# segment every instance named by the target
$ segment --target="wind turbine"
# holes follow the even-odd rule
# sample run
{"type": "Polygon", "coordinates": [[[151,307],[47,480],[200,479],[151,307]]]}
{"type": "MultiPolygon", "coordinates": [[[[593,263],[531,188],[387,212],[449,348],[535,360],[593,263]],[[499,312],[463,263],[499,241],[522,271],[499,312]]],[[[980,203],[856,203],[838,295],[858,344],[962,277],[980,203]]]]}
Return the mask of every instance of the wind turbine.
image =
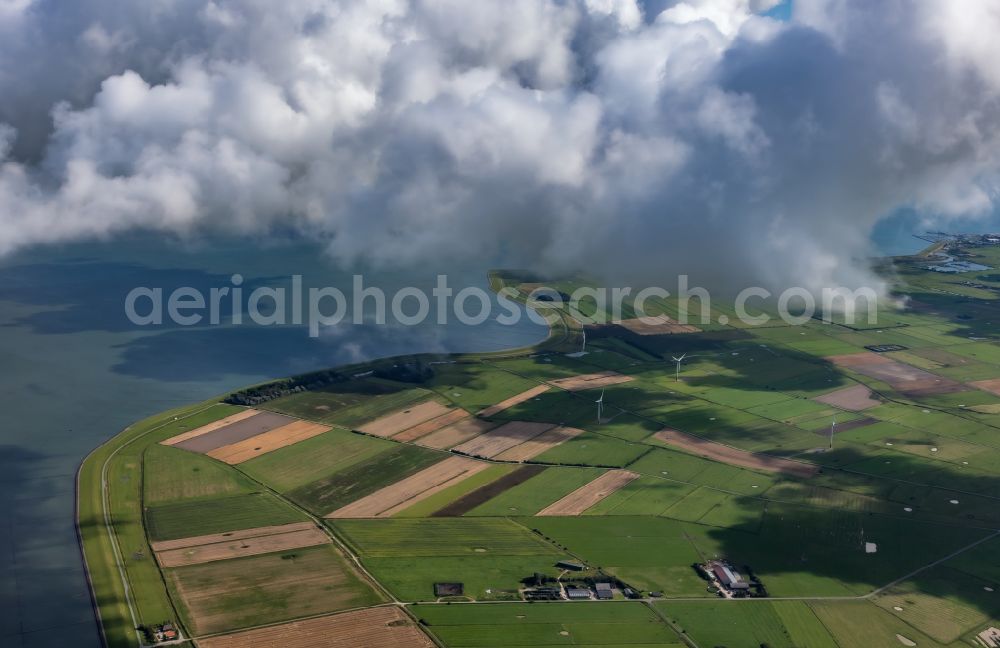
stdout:
{"type": "Polygon", "coordinates": [[[672,358],[676,363],[675,382],[679,382],[679,372],[681,365],[681,363],[685,358],[687,354],[686,353],[679,356],[681,357],[672,356],[672,358]]]}
{"type": "Polygon", "coordinates": [[[582,335],[582,345],[580,354],[585,353],[586,345],[586,330],[587,329],[583,328],[581,329],[582,335]]]}
{"type": "Polygon", "coordinates": [[[830,429],[829,438],[829,447],[832,451],[833,447],[834,433],[834,429],[836,425],[836,419],[837,418],[833,417],[830,429]]]}
{"type": "Polygon", "coordinates": [[[603,404],[604,392],[603,388],[600,397],[595,401],[597,405],[597,421],[599,425],[602,421],[603,404]]]}

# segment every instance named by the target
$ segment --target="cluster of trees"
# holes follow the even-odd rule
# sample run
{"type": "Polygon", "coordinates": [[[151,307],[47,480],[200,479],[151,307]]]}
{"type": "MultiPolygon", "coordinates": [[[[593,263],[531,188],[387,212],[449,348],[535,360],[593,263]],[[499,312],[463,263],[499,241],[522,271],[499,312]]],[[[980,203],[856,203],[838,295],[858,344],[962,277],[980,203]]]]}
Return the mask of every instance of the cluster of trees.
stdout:
{"type": "Polygon", "coordinates": [[[419,358],[409,362],[399,362],[391,365],[381,366],[373,370],[376,377],[400,382],[420,384],[430,380],[434,375],[434,369],[428,364],[419,358]]]}
{"type": "Polygon", "coordinates": [[[256,406],[271,400],[299,392],[317,390],[347,380],[345,376],[334,370],[325,370],[279,380],[234,392],[223,401],[230,404],[245,406],[256,406]]]}

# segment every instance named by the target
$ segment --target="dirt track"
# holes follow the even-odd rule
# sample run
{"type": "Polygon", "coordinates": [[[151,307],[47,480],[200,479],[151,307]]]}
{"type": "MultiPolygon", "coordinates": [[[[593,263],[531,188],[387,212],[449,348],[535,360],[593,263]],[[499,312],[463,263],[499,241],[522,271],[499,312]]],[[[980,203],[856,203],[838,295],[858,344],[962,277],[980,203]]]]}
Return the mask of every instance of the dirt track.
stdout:
{"type": "Polygon", "coordinates": [[[435,401],[427,401],[376,419],[360,427],[359,430],[366,433],[386,438],[426,421],[444,415],[452,409],[435,401]]]}
{"type": "Polygon", "coordinates": [[[549,430],[530,440],[513,447],[499,454],[495,458],[500,460],[515,461],[522,461],[533,458],[558,445],[583,433],[581,429],[561,426],[549,430]]]}
{"type": "Polygon", "coordinates": [[[485,417],[489,417],[523,402],[527,401],[551,389],[548,385],[539,385],[482,410],[478,412],[478,416],[485,417]]]}
{"type": "Polygon", "coordinates": [[[697,437],[676,430],[666,429],[653,435],[668,445],[697,455],[724,463],[774,473],[787,474],[802,478],[812,478],[818,471],[818,467],[808,464],[772,456],[756,454],[719,443],[697,437]]]}
{"type": "Polygon", "coordinates": [[[300,420],[239,442],[218,448],[207,453],[208,456],[232,465],[241,463],[278,449],[288,446],[329,431],[331,427],[311,422],[300,420]]]}
{"type": "Polygon", "coordinates": [[[609,470],[592,481],[577,489],[538,512],[535,516],[577,516],[640,476],[636,473],[625,470],[609,470]]]}
{"type": "Polygon", "coordinates": [[[612,371],[604,371],[590,374],[585,374],[559,379],[549,381],[549,383],[569,391],[575,391],[589,389],[601,388],[632,381],[633,377],[622,374],[612,371]]]}
{"type": "Polygon", "coordinates": [[[453,448],[453,450],[474,456],[492,458],[517,445],[534,438],[556,426],[545,423],[515,421],[490,430],[460,445],[453,448]]]}
{"type": "Polygon", "coordinates": [[[880,401],[872,398],[872,393],[870,389],[864,385],[855,385],[816,397],[812,400],[822,403],[834,406],[845,410],[854,411],[860,411],[880,405],[880,401]]]}
{"type": "Polygon", "coordinates": [[[326,518],[365,518],[388,517],[487,468],[490,464],[463,457],[453,456],[345,506],[327,515],[326,518]]]}
{"type": "Polygon", "coordinates": [[[220,534],[186,539],[190,542],[204,540],[198,544],[188,544],[187,546],[156,550],[157,560],[162,567],[176,567],[295,549],[329,543],[330,539],[324,532],[311,523],[297,523],[283,526],[286,530],[282,532],[270,532],[283,527],[268,527],[261,529],[252,529],[241,533],[239,538],[228,537],[218,541],[220,534]],[[258,535],[248,535],[254,531],[266,531],[258,535]]]}
{"type": "Polygon", "coordinates": [[[435,644],[396,606],[385,606],[292,622],[275,626],[202,639],[197,642],[203,648],[244,648],[251,646],[258,648],[353,648],[368,647],[389,648],[434,648],[435,644]]]}

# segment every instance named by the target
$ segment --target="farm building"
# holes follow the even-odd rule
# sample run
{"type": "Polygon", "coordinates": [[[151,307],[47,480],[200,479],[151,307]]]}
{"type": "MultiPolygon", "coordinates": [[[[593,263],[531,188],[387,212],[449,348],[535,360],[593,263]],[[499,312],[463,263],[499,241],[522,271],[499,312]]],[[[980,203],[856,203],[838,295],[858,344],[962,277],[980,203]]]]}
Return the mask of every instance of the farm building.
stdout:
{"type": "Polygon", "coordinates": [[[583,564],[576,562],[562,560],[556,563],[556,567],[566,570],[573,571],[581,571],[585,569],[585,567],[583,564]]]}
{"type": "Polygon", "coordinates": [[[996,648],[1000,647],[1000,630],[995,627],[989,627],[977,635],[977,642],[986,648],[996,648]]]}
{"type": "Polygon", "coordinates": [[[597,598],[601,600],[611,600],[613,597],[613,591],[612,587],[610,583],[596,583],[595,586],[597,598]]]}
{"type": "Polygon", "coordinates": [[[461,596],[464,592],[464,587],[462,583],[434,583],[434,590],[435,596],[441,597],[448,596],[461,596]]]}
{"type": "Polygon", "coordinates": [[[576,588],[567,588],[566,593],[567,597],[571,600],[586,600],[591,598],[591,594],[590,590],[586,589],[576,588]]]}
{"type": "Polygon", "coordinates": [[[540,587],[533,589],[524,591],[523,595],[525,600],[531,601],[536,600],[562,600],[562,593],[559,588],[551,587],[540,587]]]}
{"type": "Polygon", "coordinates": [[[717,561],[713,561],[710,565],[712,573],[721,585],[730,591],[749,590],[749,584],[741,579],[739,574],[734,571],[724,563],[717,561]]]}

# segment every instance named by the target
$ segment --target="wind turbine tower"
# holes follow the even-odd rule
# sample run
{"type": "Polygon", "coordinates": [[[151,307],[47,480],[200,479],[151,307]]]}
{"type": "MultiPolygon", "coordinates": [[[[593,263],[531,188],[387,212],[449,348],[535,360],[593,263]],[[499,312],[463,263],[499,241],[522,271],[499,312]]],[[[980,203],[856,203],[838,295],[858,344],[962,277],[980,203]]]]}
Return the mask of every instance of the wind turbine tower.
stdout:
{"type": "Polygon", "coordinates": [[[679,356],[681,357],[672,356],[672,358],[676,363],[675,378],[675,382],[679,382],[679,372],[682,362],[685,358],[687,354],[686,353],[679,356]]]}
{"type": "Polygon", "coordinates": [[[599,425],[602,422],[603,406],[604,390],[602,390],[600,397],[595,401],[597,405],[597,421],[599,425]]]}
{"type": "Polygon", "coordinates": [[[829,436],[829,449],[831,450],[833,449],[834,435],[834,431],[836,424],[836,418],[834,417],[831,424],[829,436]]]}
{"type": "Polygon", "coordinates": [[[581,354],[585,352],[586,346],[586,330],[587,329],[583,328],[581,329],[582,333],[582,341],[581,354]]]}

